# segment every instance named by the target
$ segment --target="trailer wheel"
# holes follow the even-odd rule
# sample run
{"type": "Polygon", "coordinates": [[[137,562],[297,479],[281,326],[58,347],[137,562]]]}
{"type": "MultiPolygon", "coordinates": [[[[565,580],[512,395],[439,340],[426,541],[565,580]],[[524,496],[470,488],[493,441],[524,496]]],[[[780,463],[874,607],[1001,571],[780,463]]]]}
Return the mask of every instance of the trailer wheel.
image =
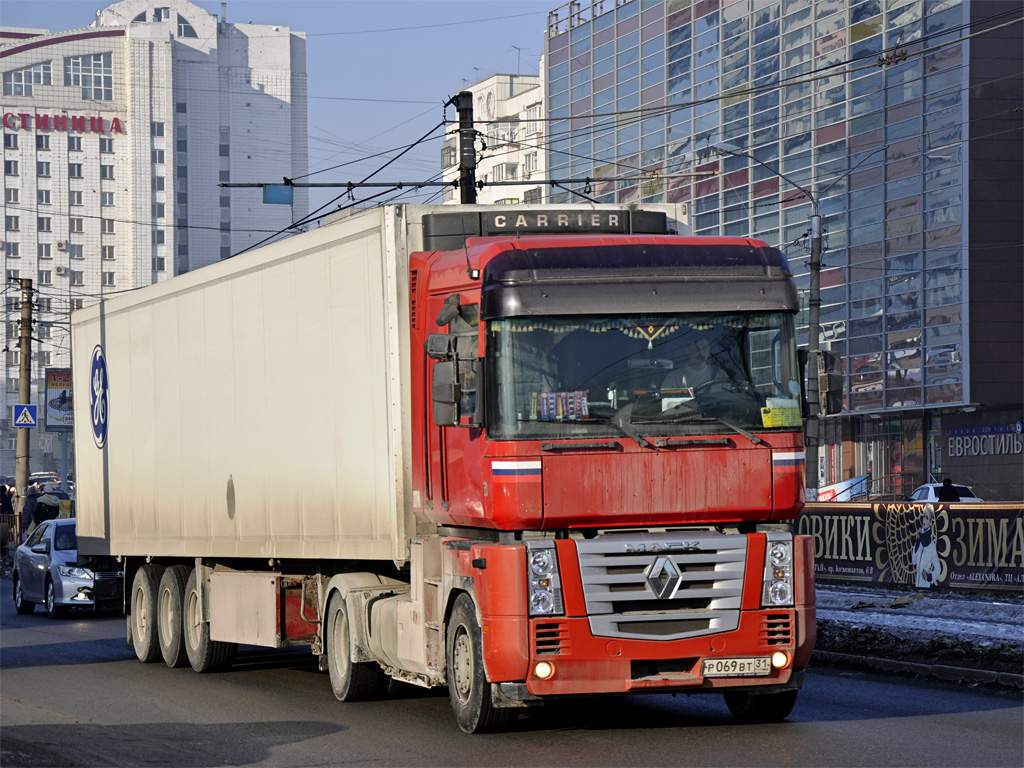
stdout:
{"type": "Polygon", "coordinates": [[[744,723],[768,723],[781,722],[790,714],[796,703],[798,691],[793,690],[776,693],[760,693],[744,691],[732,692],[724,692],[724,699],[730,711],[737,720],[744,723]]]}
{"type": "Polygon", "coordinates": [[[35,604],[27,600],[24,595],[22,588],[21,581],[16,572],[13,579],[13,599],[17,613],[22,614],[30,614],[34,612],[35,604]]]}
{"type": "Polygon", "coordinates": [[[166,568],[160,581],[157,605],[157,622],[160,650],[166,664],[173,669],[184,666],[189,662],[184,643],[183,616],[185,586],[191,569],[184,565],[177,565],[166,568]]]}
{"type": "Polygon", "coordinates": [[[455,602],[449,622],[446,636],[447,678],[451,705],[460,729],[471,734],[500,730],[506,726],[515,714],[514,710],[494,707],[484,670],[481,633],[472,599],[466,594],[461,594],[455,602]]]}
{"type": "Polygon", "coordinates": [[[158,585],[164,570],[164,566],[148,563],[137,570],[133,581],[130,605],[131,612],[127,620],[131,623],[131,635],[135,651],[139,660],[145,663],[156,662],[161,657],[157,629],[157,603],[158,585]]]}
{"type": "Polygon", "coordinates": [[[237,651],[237,643],[210,640],[210,624],[204,621],[200,610],[197,571],[193,569],[188,577],[183,598],[183,636],[186,653],[193,670],[200,673],[221,671],[230,668],[237,651]]]}
{"type": "Polygon", "coordinates": [[[376,662],[351,662],[351,640],[348,617],[344,598],[337,591],[329,599],[326,620],[326,643],[329,673],[333,691],[337,699],[344,702],[375,700],[385,696],[389,687],[390,679],[376,662]]]}

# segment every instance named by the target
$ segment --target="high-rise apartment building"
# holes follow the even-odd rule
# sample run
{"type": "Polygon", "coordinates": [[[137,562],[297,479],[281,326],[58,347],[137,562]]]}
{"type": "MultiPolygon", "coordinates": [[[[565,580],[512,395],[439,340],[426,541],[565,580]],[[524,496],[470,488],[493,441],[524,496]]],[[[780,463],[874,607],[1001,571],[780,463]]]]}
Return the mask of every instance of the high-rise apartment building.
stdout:
{"type": "MultiPolygon", "coordinates": [[[[4,230],[1,234],[4,267],[5,393],[0,422],[0,474],[14,474],[14,432],[10,424],[10,406],[18,401],[20,292],[14,278],[33,280],[32,402],[42,405],[40,386],[45,368],[69,365],[69,313],[111,293],[134,289],[226,258],[284,228],[308,212],[308,194],[296,188],[293,205],[264,205],[260,189],[219,187],[221,182],[257,182],[301,175],[307,171],[307,108],[304,35],[286,27],[230,23],[185,0],[125,0],[99,11],[90,27],[53,33],[39,29],[0,28],[0,68],[3,78],[4,230]]],[[[54,447],[41,428],[33,436],[32,469],[52,469],[54,447]]]]}
{"type": "MultiPolygon", "coordinates": [[[[809,282],[807,223],[816,203],[826,230],[821,279],[820,347],[837,354],[843,368],[845,412],[825,419],[818,486],[871,473],[873,492],[899,498],[920,483],[949,474],[987,500],[1023,498],[1024,336],[1022,293],[1024,254],[1021,105],[1024,40],[1021,3],[996,0],[601,0],[570,3],[551,12],[545,43],[551,176],[596,179],[592,196],[602,202],[668,202],[689,204],[694,234],[754,236],[783,249],[794,268],[806,307],[809,282]]],[[[804,344],[808,333],[807,309],[798,318],[804,344]]],[[[571,194],[555,191],[551,202],[568,202],[571,194]]]]}
{"type": "MultiPolygon", "coordinates": [[[[476,179],[484,184],[477,194],[477,201],[482,204],[497,204],[540,203],[546,188],[541,180],[546,178],[543,112],[543,84],[540,76],[500,74],[491,76],[467,88],[473,94],[474,124],[481,135],[476,148],[481,149],[476,170],[476,179]]],[[[458,122],[447,126],[447,137],[441,149],[444,181],[451,182],[459,178],[459,149],[458,122]]],[[[443,203],[456,203],[460,202],[460,192],[454,187],[445,187],[443,194],[443,203]]]]}

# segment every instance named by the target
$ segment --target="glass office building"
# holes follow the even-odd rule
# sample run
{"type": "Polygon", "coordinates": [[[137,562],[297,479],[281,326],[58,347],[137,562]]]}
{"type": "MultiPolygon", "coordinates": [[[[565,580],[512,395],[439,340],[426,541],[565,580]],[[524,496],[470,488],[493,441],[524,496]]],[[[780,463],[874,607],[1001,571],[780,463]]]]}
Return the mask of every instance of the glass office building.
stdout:
{"type": "MultiPolygon", "coordinates": [[[[1022,417],[1022,160],[1021,99],[1022,3],[979,0],[606,0],[565,5],[549,13],[546,56],[550,176],[581,180],[575,190],[599,202],[686,202],[694,235],[755,236],[783,249],[795,271],[806,309],[810,215],[816,202],[825,232],[821,279],[821,347],[837,354],[843,369],[845,411],[824,420],[820,486],[871,472],[876,493],[897,497],[946,472],[991,498],[1022,498],[1020,439],[999,455],[956,456],[956,438],[1017,433],[1022,417]]],[[[550,201],[569,202],[575,195],[558,190],[550,201]]],[[[807,343],[807,309],[797,319],[807,343]]]]}

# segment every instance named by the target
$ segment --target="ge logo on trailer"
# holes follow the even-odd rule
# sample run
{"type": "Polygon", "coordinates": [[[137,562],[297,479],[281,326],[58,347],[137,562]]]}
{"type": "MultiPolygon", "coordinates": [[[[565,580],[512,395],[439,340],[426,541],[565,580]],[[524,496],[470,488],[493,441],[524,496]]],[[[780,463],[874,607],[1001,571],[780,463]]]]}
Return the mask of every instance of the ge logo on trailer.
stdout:
{"type": "Polygon", "coordinates": [[[90,371],[90,385],[89,389],[90,399],[92,428],[94,440],[98,448],[104,448],[107,432],[108,408],[108,380],[104,354],[101,347],[97,344],[93,353],[90,371]]]}

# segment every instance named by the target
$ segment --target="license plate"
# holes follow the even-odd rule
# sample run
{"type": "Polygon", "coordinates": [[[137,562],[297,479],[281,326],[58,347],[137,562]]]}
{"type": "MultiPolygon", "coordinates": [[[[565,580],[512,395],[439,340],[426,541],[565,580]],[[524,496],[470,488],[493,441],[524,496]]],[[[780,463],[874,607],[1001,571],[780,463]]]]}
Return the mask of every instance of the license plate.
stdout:
{"type": "Polygon", "coordinates": [[[770,675],[771,669],[770,658],[766,657],[758,658],[736,658],[704,659],[703,664],[703,677],[758,676],[770,675]]]}

